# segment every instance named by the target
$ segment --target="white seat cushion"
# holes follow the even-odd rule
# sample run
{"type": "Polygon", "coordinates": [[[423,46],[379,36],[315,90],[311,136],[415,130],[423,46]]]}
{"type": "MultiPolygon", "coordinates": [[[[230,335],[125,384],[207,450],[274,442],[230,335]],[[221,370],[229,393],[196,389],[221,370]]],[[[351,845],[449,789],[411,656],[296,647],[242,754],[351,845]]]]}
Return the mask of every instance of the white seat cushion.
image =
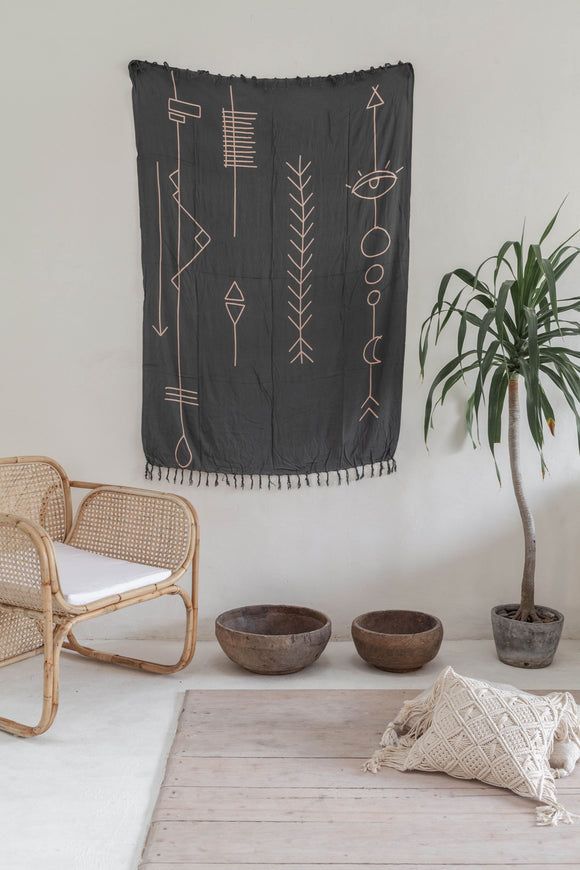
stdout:
{"type": "Polygon", "coordinates": [[[171,570],[126,561],[97,554],[58,542],[53,543],[61,589],[66,600],[73,605],[85,605],[113,595],[117,595],[166,580],[171,574],[171,570]]]}

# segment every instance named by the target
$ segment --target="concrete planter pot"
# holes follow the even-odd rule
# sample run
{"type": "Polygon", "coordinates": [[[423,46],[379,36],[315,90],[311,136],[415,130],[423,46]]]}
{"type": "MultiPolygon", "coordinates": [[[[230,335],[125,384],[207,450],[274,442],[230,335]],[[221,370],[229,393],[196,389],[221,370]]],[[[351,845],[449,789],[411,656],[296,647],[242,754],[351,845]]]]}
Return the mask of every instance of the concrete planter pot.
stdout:
{"type": "Polygon", "coordinates": [[[437,655],[443,636],[443,626],[438,618],[422,612],[401,610],[386,610],[366,613],[356,617],[352,624],[352,635],[355,646],[361,658],[371,665],[382,670],[402,673],[419,669],[437,655]]]}
{"type": "Polygon", "coordinates": [[[215,629],[216,637],[223,651],[234,663],[254,673],[266,675],[279,675],[295,673],[311,665],[320,657],[331,636],[331,621],[324,613],[304,607],[285,605],[256,605],[243,607],[223,613],[216,618],[215,629]]]}
{"type": "Polygon", "coordinates": [[[517,611],[517,604],[495,606],[491,611],[491,618],[495,644],[498,657],[503,663],[519,668],[541,668],[549,666],[552,662],[562,634],[564,616],[553,608],[537,607],[538,611],[551,614],[557,618],[553,621],[546,623],[531,623],[519,622],[502,614],[506,611],[517,611]]]}

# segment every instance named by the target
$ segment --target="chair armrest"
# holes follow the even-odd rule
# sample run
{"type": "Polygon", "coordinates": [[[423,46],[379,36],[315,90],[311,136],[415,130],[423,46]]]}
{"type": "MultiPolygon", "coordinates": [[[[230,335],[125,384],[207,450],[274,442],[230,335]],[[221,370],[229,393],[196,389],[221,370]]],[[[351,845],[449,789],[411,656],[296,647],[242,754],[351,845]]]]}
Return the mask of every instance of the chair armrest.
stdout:
{"type": "Polygon", "coordinates": [[[169,569],[174,573],[183,573],[193,559],[197,538],[197,517],[193,508],[187,500],[179,496],[147,490],[105,485],[93,488],[81,503],[66,543],[76,547],[111,557],[169,569]]]}
{"type": "Polygon", "coordinates": [[[52,592],[60,592],[52,540],[40,525],[16,514],[0,514],[0,604],[35,610],[52,610],[52,592]]]}

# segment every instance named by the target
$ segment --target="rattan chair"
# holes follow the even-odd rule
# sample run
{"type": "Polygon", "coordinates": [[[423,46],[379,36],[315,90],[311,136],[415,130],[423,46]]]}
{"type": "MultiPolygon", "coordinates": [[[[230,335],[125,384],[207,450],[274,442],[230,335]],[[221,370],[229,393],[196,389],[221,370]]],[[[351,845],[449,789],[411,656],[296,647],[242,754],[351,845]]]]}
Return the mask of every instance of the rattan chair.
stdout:
{"type": "Polygon", "coordinates": [[[22,737],[42,734],[54,721],[59,701],[59,663],[61,647],[96,660],[160,674],[171,674],[187,666],[194,654],[197,623],[197,597],[199,550],[199,526],[196,512],[186,499],[171,494],[69,480],[63,469],[50,458],[30,456],[0,459],[0,667],[40,654],[44,656],[44,684],[42,714],[35,726],[0,717],[0,729],[22,737]],[[79,643],[72,630],[77,623],[167,595],[179,595],[186,608],[186,629],[182,657],[172,666],[94,650],[79,643]],[[101,597],[93,589],[92,596],[73,596],[62,587],[56,552],[62,550],[101,565],[130,569],[142,567],[152,577],[162,579],[101,597]],[[71,486],[89,490],[72,520],[71,486]],[[192,591],[191,598],[176,582],[192,566],[192,591]]]}

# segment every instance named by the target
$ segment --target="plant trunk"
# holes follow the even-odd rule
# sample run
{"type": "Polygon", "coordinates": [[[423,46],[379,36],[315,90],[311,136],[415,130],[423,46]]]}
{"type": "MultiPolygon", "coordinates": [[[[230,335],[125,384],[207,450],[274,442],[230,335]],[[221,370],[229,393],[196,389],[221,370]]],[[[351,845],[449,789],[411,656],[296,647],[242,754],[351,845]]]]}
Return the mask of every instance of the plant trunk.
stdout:
{"type": "Polygon", "coordinates": [[[536,552],[536,537],[534,520],[523,489],[520,462],[520,413],[519,390],[519,375],[510,375],[508,388],[509,402],[509,412],[508,435],[510,464],[513,487],[521,518],[524,533],[525,553],[521,592],[520,606],[514,618],[523,621],[539,621],[534,602],[534,591],[536,552]]]}

